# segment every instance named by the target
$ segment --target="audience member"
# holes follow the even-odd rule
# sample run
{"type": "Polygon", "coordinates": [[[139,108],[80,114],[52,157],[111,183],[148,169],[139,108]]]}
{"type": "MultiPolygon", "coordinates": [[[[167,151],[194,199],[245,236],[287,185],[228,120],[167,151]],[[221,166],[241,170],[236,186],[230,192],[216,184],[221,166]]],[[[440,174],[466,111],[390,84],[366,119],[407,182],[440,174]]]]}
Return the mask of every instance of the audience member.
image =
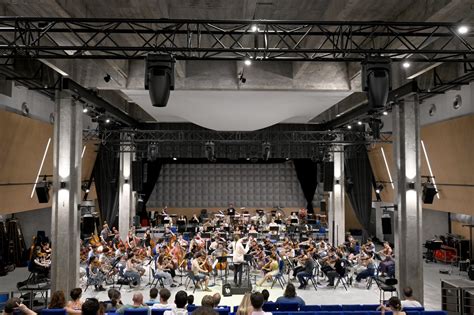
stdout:
{"type": "Polygon", "coordinates": [[[218,315],[218,314],[213,308],[207,307],[201,307],[203,306],[199,307],[194,311],[193,311],[192,315],[218,315]]]}
{"type": "Polygon", "coordinates": [[[269,302],[269,297],[270,295],[268,290],[267,289],[263,289],[265,290],[261,290],[263,291],[261,292],[264,298],[264,302],[267,303],[265,302],[269,302]]]}
{"type": "Polygon", "coordinates": [[[400,298],[393,296],[388,301],[387,306],[381,305],[379,308],[380,311],[381,309],[381,314],[384,315],[386,311],[387,312],[392,312],[393,315],[406,315],[406,313],[400,310],[402,309],[400,298]]]}
{"type": "Polygon", "coordinates": [[[298,296],[296,296],[296,291],[295,286],[291,283],[289,283],[286,288],[283,296],[277,298],[276,303],[298,303],[300,306],[304,306],[305,304],[304,300],[298,296]]]}
{"type": "Polygon", "coordinates": [[[157,288],[156,287],[152,287],[154,288],[151,288],[149,293],[150,299],[145,303],[148,305],[154,305],[154,304],[159,302],[158,298],[157,300],[158,292],[159,292],[157,288]]]}
{"type": "Polygon", "coordinates": [[[201,302],[201,306],[204,307],[208,307],[213,308],[214,306],[214,301],[213,296],[209,295],[205,295],[202,299],[201,302]]]}
{"type": "Polygon", "coordinates": [[[263,294],[259,292],[255,292],[251,294],[250,299],[253,310],[251,314],[252,315],[272,315],[272,313],[270,312],[264,312],[262,308],[263,305],[265,300],[263,294]]]}
{"type": "Polygon", "coordinates": [[[187,300],[187,305],[190,306],[195,306],[194,301],[194,295],[190,294],[192,295],[188,295],[187,300]]]}
{"type": "Polygon", "coordinates": [[[216,308],[218,307],[221,301],[221,297],[220,292],[219,294],[218,292],[213,295],[213,300],[214,302],[213,307],[216,308]]]}
{"type": "Polygon", "coordinates": [[[37,315],[37,313],[29,309],[26,305],[22,304],[22,303],[21,299],[17,297],[13,297],[6,301],[3,311],[3,315],[13,315],[14,311],[19,311],[24,314],[27,315],[37,315]]]}
{"type": "Polygon", "coordinates": [[[143,297],[142,293],[136,293],[133,295],[132,302],[134,303],[124,305],[117,310],[116,313],[121,314],[123,314],[124,313],[126,309],[132,309],[145,308],[149,310],[149,309],[143,302],[143,297]]]}
{"type": "Polygon", "coordinates": [[[122,307],[123,305],[122,301],[121,300],[121,292],[116,289],[112,288],[108,290],[108,295],[110,302],[106,303],[105,306],[105,311],[108,312],[116,310],[122,307]]]}
{"type": "Polygon", "coordinates": [[[413,297],[413,291],[411,287],[407,287],[403,289],[403,291],[405,299],[401,301],[402,310],[403,309],[413,307],[422,307],[422,304],[413,297]]]}
{"type": "Polygon", "coordinates": [[[187,315],[188,313],[187,308],[186,310],[186,305],[188,302],[188,297],[186,292],[182,290],[176,293],[174,302],[176,307],[171,310],[164,311],[164,315],[187,315]]]}
{"type": "Polygon", "coordinates": [[[65,296],[63,291],[59,290],[59,291],[54,292],[51,297],[51,300],[48,306],[49,309],[58,309],[65,308],[66,306],[66,301],[65,296]]]}
{"type": "Polygon", "coordinates": [[[171,292],[166,288],[162,288],[159,292],[160,299],[159,303],[153,304],[152,308],[155,309],[172,309],[176,306],[175,305],[171,303],[171,305],[168,301],[171,296],[171,292]]]}
{"type": "Polygon", "coordinates": [[[247,292],[242,299],[241,303],[240,304],[236,313],[236,315],[248,315],[253,311],[250,299],[250,294],[251,293],[247,292]]]}
{"type": "Polygon", "coordinates": [[[75,288],[70,291],[71,302],[70,300],[67,304],[66,307],[67,312],[71,314],[81,314],[82,306],[81,295],[82,297],[82,289],[80,288],[75,288]]]}
{"type": "Polygon", "coordinates": [[[82,315],[103,315],[104,313],[104,308],[101,308],[101,306],[99,302],[96,298],[88,298],[82,305],[82,315]]]}

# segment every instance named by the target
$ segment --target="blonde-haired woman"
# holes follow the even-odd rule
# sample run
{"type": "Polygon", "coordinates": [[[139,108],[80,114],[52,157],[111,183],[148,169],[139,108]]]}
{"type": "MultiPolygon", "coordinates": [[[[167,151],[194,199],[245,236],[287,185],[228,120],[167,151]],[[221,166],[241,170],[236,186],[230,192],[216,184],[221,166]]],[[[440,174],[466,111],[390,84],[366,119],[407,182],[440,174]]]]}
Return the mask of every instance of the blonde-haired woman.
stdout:
{"type": "Polygon", "coordinates": [[[236,315],[250,315],[253,311],[253,309],[251,303],[250,296],[251,296],[250,292],[246,292],[240,304],[236,313],[236,315]]]}

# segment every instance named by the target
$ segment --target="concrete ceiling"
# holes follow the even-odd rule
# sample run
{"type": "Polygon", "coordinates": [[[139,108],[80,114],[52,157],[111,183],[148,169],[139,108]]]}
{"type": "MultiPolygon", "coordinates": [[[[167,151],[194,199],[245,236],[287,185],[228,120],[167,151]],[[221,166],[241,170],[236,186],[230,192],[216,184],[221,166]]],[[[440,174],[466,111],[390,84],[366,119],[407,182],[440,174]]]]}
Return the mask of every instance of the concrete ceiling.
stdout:
{"type": "MultiPolygon", "coordinates": [[[[251,124],[255,128],[260,128],[272,122],[277,123],[298,116],[295,122],[307,123],[312,117],[306,118],[311,113],[317,115],[320,108],[335,104],[342,95],[361,90],[358,75],[360,69],[359,65],[341,63],[337,64],[326,64],[306,62],[285,62],[254,65],[246,69],[240,62],[224,62],[212,65],[205,61],[178,62],[176,69],[176,91],[172,94],[168,109],[149,109],[149,100],[145,100],[144,81],[144,61],[98,60],[57,61],[52,59],[52,63],[82,85],[90,88],[117,91],[129,101],[134,101],[158,120],[164,115],[168,121],[180,121],[184,119],[209,126],[214,125],[182,112],[190,100],[199,106],[217,98],[221,108],[238,110],[243,106],[237,106],[239,99],[247,99],[246,104],[255,104],[260,102],[251,102],[250,96],[277,102],[280,98],[293,101],[287,104],[286,114],[275,114],[274,118],[251,124]],[[245,85],[239,84],[238,77],[243,71],[248,81],[245,85]],[[305,107],[310,104],[308,95],[319,99],[313,108],[305,107]],[[107,84],[102,78],[109,73],[112,79],[107,84]],[[288,90],[298,90],[297,97],[288,90]],[[200,95],[195,99],[190,98],[190,94],[200,95]],[[320,92],[329,90],[333,92],[320,92]]],[[[474,0],[425,0],[421,1],[403,0],[392,1],[368,0],[257,0],[230,1],[226,0],[145,0],[138,1],[122,0],[99,1],[93,0],[23,0],[19,1],[4,1],[0,6],[0,14],[10,16],[107,17],[139,18],[208,19],[268,19],[291,20],[328,20],[355,21],[368,20],[391,21],[434,21],[469,22],[474,20],[474,0]]],[[[221,119],[217,128],[235,128],[235,115],[219,116],[216,111],[216,118],[221,119]]],[[[78,40],[73,38],[57,38],[60,43],[72,43],[78,40]]],[[[395,82],[402,82],[410,73],[401,72],[395,82]]],[[[302,45],[313,46],[319,43],[305,41],[302,45]]],[[[123,42],[130,41],[124,36],[123,42]]],[[[419,68],[410,71],[423,71],[419,68]]],[[[283,106],[283,100],[278,106],[283,106]]]]}

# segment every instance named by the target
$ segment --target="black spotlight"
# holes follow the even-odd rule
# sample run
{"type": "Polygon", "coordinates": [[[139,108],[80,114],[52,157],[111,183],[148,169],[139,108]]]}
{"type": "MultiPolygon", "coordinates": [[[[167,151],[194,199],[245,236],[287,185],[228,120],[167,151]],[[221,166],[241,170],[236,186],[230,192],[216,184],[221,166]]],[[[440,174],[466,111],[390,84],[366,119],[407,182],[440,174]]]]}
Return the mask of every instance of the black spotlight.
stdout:
{"type": "Polygon", "coordinates": [[[212,162],[216,162],[215,150],[215,146],[214,142],[210,141],[209,141],[205,143],[205,155],[208,160],[212,162]]]}
{"type": "Polygon", "coordinates": [[[108,74],[106,74],[103,79],[105,79],[103,80],[107,83],[110,82],[111,78],[112,77],[108,74]]]}
{"type": "Polygon", "coordinates": [[[362,64],[362,88],[367,94],[369,104],[372,109],[378,109],[384,107],[387,103],[389,91],[392,89],[391,82],[391,59],[384,57],[368,57],[362,64]]]}
{"type": "Polygon", "coordinates": [[[373,139],[379,139],[380,137],[380,132],[383,127],[383,124],[381,120],[376,118],[372,118],[369,122],[369,126],[371,130],[371,132],[373,139]]]}
{"type": "Polygon", "coordinates": [[[39,204],[40,203],[48,203],[50,198],[49,191],[50,187],[49,183],[45,180],[41,182],[40,182],[37,184],[35,189],[39,204]]]}
{"type": "Polygon", "coordinates": [[[438,192],[434,186],[431,182],[430,182],[423,184],[422,199],[424,204],[432,204],[434,199],[434,198],[438,192]]]}
{"type": "Polygon", "coordinates": [[[158,107],[166,107],[170,94],[170,90],[174,90],[174,70],[175,60],[171,55],[159,54],[149,54],[146,60],[145,89],[149,91],[151,101],[153,106],[158,107]]]}
{"type": "Polygon", "coordinates": [[[375,190],[376,194],[380,194],[384,188],[385,187],[381,184],[377,184],[379,185],[376,185],[376,189],[375,190]]]}
{"type": "Polygon", "coordinates": [[[262,156],[263,160],[268,161],[269,157],[270,159],[271,151],[271,146],[269,142],[266,142],[262,143],[262,156]]]}

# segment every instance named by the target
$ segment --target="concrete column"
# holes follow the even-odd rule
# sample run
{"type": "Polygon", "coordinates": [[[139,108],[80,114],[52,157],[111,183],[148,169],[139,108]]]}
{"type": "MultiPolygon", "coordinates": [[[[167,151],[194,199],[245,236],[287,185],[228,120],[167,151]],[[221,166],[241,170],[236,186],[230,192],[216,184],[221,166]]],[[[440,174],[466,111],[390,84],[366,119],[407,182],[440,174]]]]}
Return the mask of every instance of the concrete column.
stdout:
{"type": "Polygon", "coordinates": [[[420,130],[418,100],[417,95],[407,96],[404,101],[395,105],[393,113],[393,133],[394,155],[397,169],[395,183],[395,203],[397,207],[395,213],[395,238],[396,272],[399,283],[399,289],[409,286],[413,288],[414,296],[423,303],[423,270],[422,247],[422,216],[420,166],[420,130]]]}
{"type": "Polygon", "coordinates": [[[79,272],[79,248],[80,232],[79,228],[80,214],[78,209],[81,199],[81,164],[82,142],[82,106],[74,101],[71,95],[64,91],[57,91],[56,96],[54,133],[53,186],[52,217],[52,250],[51,291],[62,290],[66,293],[78,286],[79,272]]]}
{"type": "MultiPolygon", "coordinates": [[[[119,231],[121,239],[125,240],[132,223],[132,210],[133,206],[132,183],[131,172],[132,156],[132,152],[125,152],[125,150],[130,151],[129,148],[122,147],[120,153],[119,196],[119,231]]],[[[122,135],[122,137],[128,137],[128,135],[122,135]]]]}
{"type": "Polygon", "coordinates": [[[334,171],[334,181],[333,190],[330,194],[329,213],[329,239],[333,245],[339,245],[345,241],[345,192],[344,169],[344,148],[342,147],[335,147],[335,152],[333,153],[334,171]]]}

